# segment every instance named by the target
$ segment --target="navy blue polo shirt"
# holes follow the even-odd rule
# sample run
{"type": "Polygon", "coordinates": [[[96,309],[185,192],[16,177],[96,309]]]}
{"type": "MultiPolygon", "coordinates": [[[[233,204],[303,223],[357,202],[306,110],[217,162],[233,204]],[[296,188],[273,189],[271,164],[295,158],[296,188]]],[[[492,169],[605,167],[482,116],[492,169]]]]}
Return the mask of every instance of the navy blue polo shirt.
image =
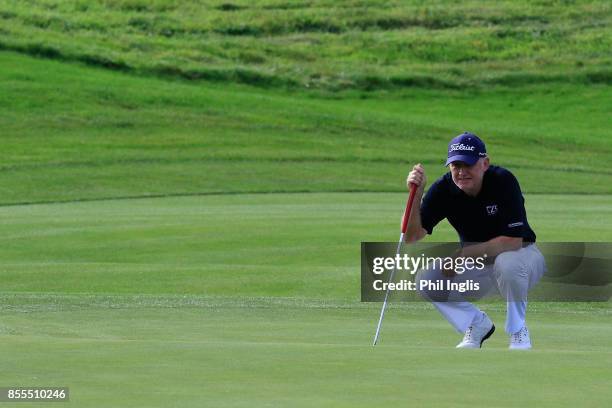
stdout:
{"type": "Polygon", "coordinates": [[[485,173],[481,190],[475,198],[466,194],[454,184],[450,171],[431,185],[421,204],[421,222],[424,229],[430,234],[438,223],[445,218],[458,232],[461,242],[484,242],[499,236],[522,237],[524,242],[536,242],[536,236],[528,223],[524,203],[524,199],[518,181],[511,172],[501,167],[491,165],[485,173]]]}

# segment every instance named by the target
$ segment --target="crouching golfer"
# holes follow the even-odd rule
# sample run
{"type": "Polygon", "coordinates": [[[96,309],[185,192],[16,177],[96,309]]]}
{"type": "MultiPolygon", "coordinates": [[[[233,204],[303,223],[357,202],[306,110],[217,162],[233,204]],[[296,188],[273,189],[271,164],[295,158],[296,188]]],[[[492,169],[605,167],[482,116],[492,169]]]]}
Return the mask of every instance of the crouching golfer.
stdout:
{"type": "MultiPolygon", "coordinates": [[[[510,349],[530,349],[531,343],[526,323],[527,290],[539,281],[546,269],[544,258],[535,244],[536,237],[528,223],[522,194],[516,178],[507,170],[501,167],[490,165],[484,143],[476,135],[466,132],[452,139],[448,147],[448,157],[446,164],[451,171],[435,181],[423,199],[426,182],[425,170],[421,164],[414,166],[407,179],[408,186],[412,183],[417,186],[415,200],[408,226],[406,237],[411,241],[421,240],[426,234],[432,234],[433,228],[445,217],[456,230],[461,242],[461,250],[454,256],[461,257],[485,257],[488,261],[484,268],[459,274],[451,270],[430,269],[421,271],[417,276],[418,284],[421,280],[461,282],[471,278],[481,283],[480,296],[486,293],[487,287],[498,290],[507,299],[506,332],[510,335],[510,349]]],[[[421,289],[420,294],[430,300],[455,329],[465,336],[456,348],[480,348],[485,340],[493,334],[495,326],[487,315],[462,297],[445,294],[445,298],[437,298],[440,294],[421,289]]]]}

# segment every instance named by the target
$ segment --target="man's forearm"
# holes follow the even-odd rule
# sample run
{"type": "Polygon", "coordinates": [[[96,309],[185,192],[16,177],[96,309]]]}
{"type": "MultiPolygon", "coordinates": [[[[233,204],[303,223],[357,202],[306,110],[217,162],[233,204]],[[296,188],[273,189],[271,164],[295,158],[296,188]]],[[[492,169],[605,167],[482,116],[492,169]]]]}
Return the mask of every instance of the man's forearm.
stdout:
{"type": "Polygon", "coordinates": [[[423,237],[423,230],[421,222],[420,210],[423,193],[423,189],[417,189],[415,193],[414,202],[411,212],[409,220],[407,225],[407,229],[404,240],[407,242],[411,242],[419,240],[423,237]]]}
{"type": "Polygon", "coordinates": [[[520,249],[522,246],[522,238],[503,236],[499,236],[488,241],[481,243],[464,247],[459,255],[462,257],[469,257],[474,258],[483,256],[486,254],[488,259],[492,260],[501,253],[508,251],[512,251],[520,249]]]}

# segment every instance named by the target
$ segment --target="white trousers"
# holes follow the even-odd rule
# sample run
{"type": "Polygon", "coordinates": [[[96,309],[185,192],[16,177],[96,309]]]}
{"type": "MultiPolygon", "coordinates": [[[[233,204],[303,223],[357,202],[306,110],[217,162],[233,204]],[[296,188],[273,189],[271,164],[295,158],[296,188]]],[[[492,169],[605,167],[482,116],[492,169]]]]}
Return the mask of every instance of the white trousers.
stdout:
{"type": "Polygon", "coordinates": [[[535,244],[519,249],[520,250],[503,252],[497,256],[493,265],[487,265],[481,270],[473,269],[456,275],[452,278],[445,277],[439,269],[420,270],[416,278],[418,289],[420,280],[441,281],[449,280],[459,283],[470,280],[479,283],[480,289],[476,292],[460,293],[456,291],[450,292],[444,301],[435,301],[440,296],[439,292],[434,293],[427,290],[418,291],[422,296],[431,301],[438,310],[456,330],[462,333],[466,331],[480,311],[475,305],[462,299],[469,296],[482,297],[496,290],[507,300],[507,309],[505,331],[509,334],[519,331],[525,324],[528,290],[538,282],[546,270],[545,260],[542,254],[535,244]]]}

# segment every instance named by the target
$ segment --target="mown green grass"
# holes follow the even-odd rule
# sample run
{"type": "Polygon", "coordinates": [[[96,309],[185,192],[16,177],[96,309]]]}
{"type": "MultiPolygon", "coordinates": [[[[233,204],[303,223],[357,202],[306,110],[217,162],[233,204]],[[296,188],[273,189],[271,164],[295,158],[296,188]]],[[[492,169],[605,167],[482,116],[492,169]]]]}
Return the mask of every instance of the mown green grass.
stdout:
{"type": "MultiPolygon", "coordinates": [[[[0,207],[0,217],[4,230],[1,255],[0,332],[1,383],[23,386],[70,386],[71,405],[82,407],[115,406],[149,407],[164,406],[268,406],[273,405],[346,407],[379,405],[468,406],[483,404],[508,407],[536,404],[547,407],[604,405],[609,401],[610,351],[604,340],[609,337],[609,304],[530,304],[529,321],[535,348],[528,354],[508,352],[506,336],[500,330],[479,353],[458,353],[453,347],[459,337],[428,304],[419,303],[391,305],[386,317],[381,344],[374,349],[370,346],[380,304],[359,304],[359,240],[385,240],[396,235],[405,194],[365,193],[315,194],[256,194],[161,198],[8,206],[0,207]],[[481,389],[473,393],[475,377],[481,389]]],[[[526,195],[530,221],[542,240],[610,240],[610,196],[526,195]]],[[[483,307],[501,327],[504,317],[504,305],[486,303],[483,307]]],[[[454,234],[448,225],[440,225],[436,239],[454,239],[454,234]]]]}
{"type": "MultiPolygon", "coordinates": [[[[507,337],[499,330],[480,351],[458,351],[453,348],[459,337],[429,306],[418,304],[395,306],[388,311],[381,344],[374,348],[370,345],[379,305],[329,304],[313,300],[305,303],[279,299],[245,301],[237,299],[144,297],[31,296],[26,302],[2,295],[0,301],[4,309],[0,326],[0,356],[3,362],[0,381],[5,384],[52,384],[70,387],[71,406],[193,407],[208,406],[247,407],[258,406],[389,407],[491,406],[598,407],[607,405],[612,397],[609,385],[611,354],[605,339],[611,335],[609,310],[573,305],[564,306],[532,305],[529,318],[535,349],[526,353],[507,351],[507,337]]],[[[503,307],[488,304],[485,309],[496,322],[503,322],[503,307]]]]}
{"type": "MultiPolygon", "coordinates": [[[[427,303],[392,304],[388,311],[379,346],[370,346],[380,304],[359,304],[359,241],[395,238],[405,194],[363,193],[313,194],[259,194],[158,198],[0,207],[3,232],[0,259],[0,311],[0,358],[3,362],[0,383],[19,386],[69,386],[73,407],[125,406],[138,407],[194,406],[310,406],[347,407],[420,405],[425,407],[490,405],[508,407],[531,405],[550,407],[605,405],[610,399],[610,348],[604,340],[610,336],[610,303],[584,304],[531,303],[529,322],[535,349],[527,354],[507,351],[507,338],[500,329],[480,352],[459,352],[453,348],[459,337],[427,303]]],[[[610,240],[610,196],[527,195],[527,205],[531,223],[542,240],[610,240]]],[[[502,328],[504,317],[504,304],[488,303],[482,306],[502,328]]],[[[454,239],[454,234],[448,225],[440,225],[436,239],[454,239]]]]}
{"type": "Polygon", "coordinates": [[[420,87],[447,88],[556,82],[610,83],[610,3],[605,1],[502,1],[486,3],[478,1],[334,1],[324,0],[308,1],[246,0],[218,1],[130,0],[96,1],[34,0],[26,1],[4,1],[0,9],[0,48],[69,61],[78,61],[114,69],[154,73],[165,76],[247,83],[265,87],[317,88],[327,90],[420,87]]]}
{"type": "MultiPolygon", "coordinates": [[[[365,241],[396,241],[406,194],[367,193],[337,194],[272,194],[183,197],[1,207],[0,214],[3,228],[0,277],[4,291],[26,293],[30,292],[136,294],[181,294],[247,297],[271,296],[359,301],[360,242],[365,241]]],[[[529,220],[540,241],[612,241],[612,199],[609,195],[599,196],[528,195],[526,199],[529,220]]],[[[429,239],[436,241],[456,241],[456,234],[445,221],[429,239]]]]}

